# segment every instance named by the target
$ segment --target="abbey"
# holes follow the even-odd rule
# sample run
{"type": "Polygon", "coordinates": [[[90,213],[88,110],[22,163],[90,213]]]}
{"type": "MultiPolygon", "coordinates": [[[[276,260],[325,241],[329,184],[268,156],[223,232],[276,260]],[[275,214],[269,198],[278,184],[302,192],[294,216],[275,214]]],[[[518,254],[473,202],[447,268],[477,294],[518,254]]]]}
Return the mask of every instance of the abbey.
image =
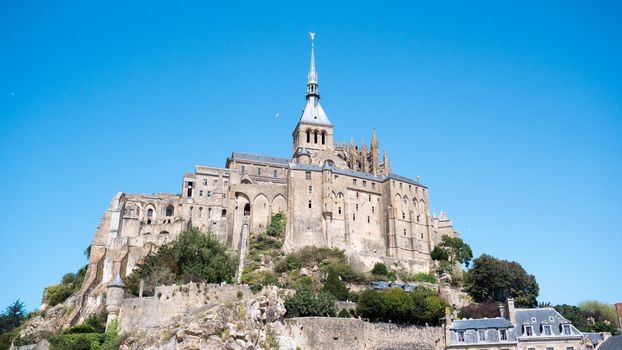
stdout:
{"type": "Polygon", "coordinates": [[[173,239],[185,229],[195,227],[215,234],[243,259],[249,238],[265,229],[272,215],[281,211],[286,214],[287,224],[283,250],[293,251],[308,245],[343,249],[353,265],[367,271],[377,262],[384,262],[391,266],[411,272],[428,272],[433,265],[429,254],[443,235],[458,236],[444,212],[438,217],[430,217],[428,188],[418,181],[392,173],[387,152],[381,153],[375,129],[371,137],[371,144],[339,143],[334,140],[334,127],[321,105],[312,43],[305,107],[292,133],[291,157],[287,158],[233,152],[223,167],[196,166],[195,171],[183,175],[181,194],[158,194],[154,195],[118,193],[113,199],[95,235],[91,252],[91,261],[83,295],[96,295],[95,290],[103,289],[117,274],[126,275],[148,254],[159,246],[173,239]]]}

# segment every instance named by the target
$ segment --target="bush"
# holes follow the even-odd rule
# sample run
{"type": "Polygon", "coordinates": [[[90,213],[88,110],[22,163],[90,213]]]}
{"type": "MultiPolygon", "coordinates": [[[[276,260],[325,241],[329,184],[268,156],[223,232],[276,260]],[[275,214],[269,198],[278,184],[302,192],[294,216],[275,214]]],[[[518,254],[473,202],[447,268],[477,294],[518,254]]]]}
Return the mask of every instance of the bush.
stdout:
{"type": "Polygon", "coordinates": [[[350,318],[351,316],[350,312],[348,310],[344,309],[343,309],[338,313],[337,317],[342,318],[350,318]]]}
{"type": "Polygon", "coordinates": [[[436,283],[436,278],[433,274],[420,272],[422,273],[418,273],[413,276],[413,281],[423,282],[432,283],[436,283]]]}
{"type": "Polygon", "coordinates": [[[286,298],[285,302],[285,306],[288,316],[299,316],[303,317],[308,316],[323,316],[334,317],[336,313],[335,302],[335,298],[332,294],[325,292],[316,292],[309,286],[300,286],[293,297],[286,298]]]}
{"type": "Polygon", "coordinates": [[[348,289],[341,281],[335,272],[331,271],[329,273],[323,288],[322,291],[327,292],[333,295],[337,300],[344,301],[348,299],[349,293],[348,289]]]}
{"type": "Polygon", "coordinates": [[[369,289],[362,292],[359,298],[357,309],[357,313],[366,318],[372,321],[394,322],[407,324],[412,323],[421,325],[428,324],[439,324],[439,318],[443,316],[447,302],[438,296],[431,290],[424,288],[417,288],[410,293],[398,288],[391,288],[381,291],[377,291],[369,289]]]}
{"type": "Polygon", "coordinates": [[[103,334],[93,333],[89,333],[87,334],[64,334],[56,336],[50,338],[50,350],[84,350],[99,349],[101,343],[105,340],[103,334]]]}
{"type": "Polygon", "coordinates": [[[75,334],[94,333],[98,333],[95,328],[90,325],[84,324],[80,324],[68,328],[63,331],[63,334],[75,334]]]}
{"type": "Polygon", "coordinates": [[[144,263],[139,265],[130,275],[123,279],[130,294],[138,295],[140,280],[144,279],[144,295],[152,295],[156,285],[178,283],[182,284],[190,281],[212,283],[230,282],[235,273],[235,260],[228,255],[226,247],[211,233],[204,233],[195,228],[183,232],[173,241],[160,247],[158,251],[145,257],[144,263]]]}
{"type": "Polygon", "coordinates": [[[62,303],[71,296],[71,289],[68,285],[62,284],[58,284],[60,285],[55,285],[51,286],[46,289],[47,294],[46,295],[46,301],[50,306],[54,306],[62,303]]]}
{"type": "Polygon", "coordinates": [[[312,268],[317,265],[321,271],[327,273],[333,271],[345,281],[362,281],[366,278],[361,274],[356,272],[347,261],[344,251],[334,248],[320,248],[313,246],[306,246],[299,250],[287,255],[275,265],[275,272],[282,273],[296,271],[303,267],[312,268]]]}
{"type": "Polygon", "coordinates": [[[371,272],[371,274],[381,276],[386,276],[389,274],[389,270],[385,264],[383,263],[376,263],[372,269],[371,272]]]}

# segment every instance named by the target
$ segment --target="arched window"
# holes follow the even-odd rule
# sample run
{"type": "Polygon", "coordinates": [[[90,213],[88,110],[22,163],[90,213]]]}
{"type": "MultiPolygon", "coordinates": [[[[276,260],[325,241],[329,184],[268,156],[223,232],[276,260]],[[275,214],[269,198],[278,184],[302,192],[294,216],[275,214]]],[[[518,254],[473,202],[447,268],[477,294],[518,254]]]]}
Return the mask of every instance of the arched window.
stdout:
{"type": "Polygon", "coordinates": [[[246,203],[244,207],[244,215],[246,216],[250,215],[251,209],[251,207],[249,203],[246,203]]]}
{"type": "Polygon", "coordinates": [[[318,130],[314,131],[314,143],[317,144],[318,142],[318,131],[316,131],[318,130]]]}
{"type": "Polygon", "coordinates": [[[148,218],[152,218],[153,216],[153,209],[149,208],[147,212],[147,216],[148,218]]]}
{"type": "Polygon", "coordinates": [[[202,216],[203,207],[199,207],[199,212],[198,217],[201,218],[202,216]]]}
{"type": "Polygon", "coordinates": [[[309,143],[311,142],[311,132],[312,131],[308,130],[306,132],[306,142],[309,143]]]}
{"type": "Polygon", "coordinates": [[[208,208],[208,219],[212,218],[211,217],[212,208],[208,208]]]}
{"type": "Polygon", "coordinates": [[[277,173],[278,175],[277,170],[274,170],[273,173],[273,177],[276,178],[277,178],[277,173]]]}
{"type": "Polygon", "coordinates": [[[171,205],[169,205],[166,209],[166,216],[169,217],[173,216],[174,214],[174,207],[171,205]]]}
{"type": "Polygon", "coordinates": [[[222,209],[221,216],[223,218],[225,218],[227,214],[227,210],[226,209],[222,209]]]}
{"type": "Polygon", "coordinates": [[[321,142],[323,146],[325,143],[326,134],[327,133],[323,132],[321,134],[321,142]]]}

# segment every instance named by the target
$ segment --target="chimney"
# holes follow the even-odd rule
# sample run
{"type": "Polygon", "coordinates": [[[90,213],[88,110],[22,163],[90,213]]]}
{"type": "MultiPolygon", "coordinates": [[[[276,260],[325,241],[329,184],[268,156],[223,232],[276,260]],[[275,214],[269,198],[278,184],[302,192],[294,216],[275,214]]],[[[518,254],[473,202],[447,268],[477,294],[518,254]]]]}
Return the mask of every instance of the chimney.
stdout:
{"type": "Polygon", "coordinates": [[[515,325],[516,323],[515,308],[514,303],[514,299],[512,298],[508,298],[506,302],[506,309],[507,317],[510,322],[515,325]]]}
{"type": "Polygon", "coordinates": [[[445,346],[447,347],[451,345],[451,334],[450,327],[452,322],[450,309],[449,307],[445,307],[445,323],[444,327],[445,333],[445,346]]]}
{"type": "Polygon", "coordinates": [[[503,304],[501,303],[499,303],[499,309],[500,317],[502,318],[506,318],[505,308],[503,304]]]}

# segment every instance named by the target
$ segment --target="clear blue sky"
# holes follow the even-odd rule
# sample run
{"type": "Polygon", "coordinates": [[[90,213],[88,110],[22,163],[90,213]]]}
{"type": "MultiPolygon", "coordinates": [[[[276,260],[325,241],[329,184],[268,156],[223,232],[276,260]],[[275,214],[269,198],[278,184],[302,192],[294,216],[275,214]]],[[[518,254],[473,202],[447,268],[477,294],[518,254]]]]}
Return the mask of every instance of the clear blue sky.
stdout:
{"type": "Polygon", "coordinates": [[[610,303],[622,301],[620,272],[622,199],[622,8],[619,2],[448,2],[387,4],[361,1],[338,5],[334,2],[232,3],[125,1],[85,5],[83,1],[42,2],[4,1],[0,3],[0,238],[0,308],[20,297],[30,310],[38,307],[43,288],[86,263],[83,253],[114,193],[180,192],[183,172],[191,172],[196,164],[222,166],[232,150],[290,157],[291,134],[303,106],[309,55],[309,31],[316,31],[316,55],[323,106],[333,123],[337,140],[369,139],[375,126],[382,146],[388,148],[394,172],[411,177],[419,176],[430,188],[431,205],[435,211],[445,210],[474,251],[517,261],[536,276],[541,288],[540,300],[566,304],[594,298],[610,303]]]}

